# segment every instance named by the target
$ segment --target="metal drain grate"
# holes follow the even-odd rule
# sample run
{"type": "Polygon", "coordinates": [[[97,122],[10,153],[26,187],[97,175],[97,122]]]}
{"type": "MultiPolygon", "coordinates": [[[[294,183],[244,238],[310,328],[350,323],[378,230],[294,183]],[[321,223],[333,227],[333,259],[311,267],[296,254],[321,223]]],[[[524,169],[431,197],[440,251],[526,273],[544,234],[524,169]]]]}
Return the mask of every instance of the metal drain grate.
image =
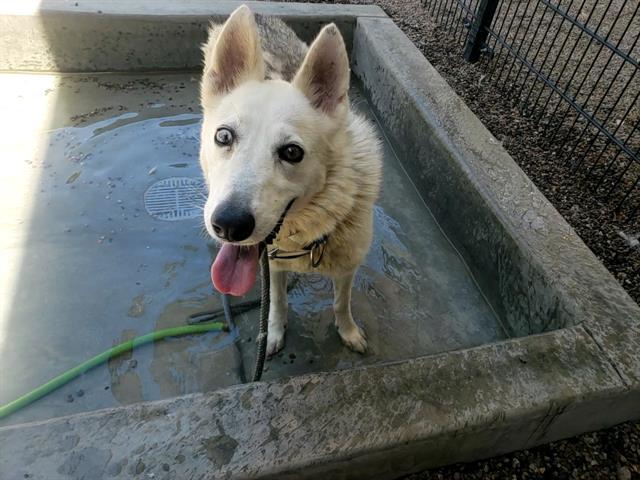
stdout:
{"type": "Polygon", "coordinates": [[[144,195],[144,202],[147,212],[152,216],[161,220],[170,221],[175,221],[189,219],[197,217],[202,214],[202,207],[206,198],[204,182],[200,179],[185,177],[169,177],[161,180],[155,183],[148,188],[144,195]]]}

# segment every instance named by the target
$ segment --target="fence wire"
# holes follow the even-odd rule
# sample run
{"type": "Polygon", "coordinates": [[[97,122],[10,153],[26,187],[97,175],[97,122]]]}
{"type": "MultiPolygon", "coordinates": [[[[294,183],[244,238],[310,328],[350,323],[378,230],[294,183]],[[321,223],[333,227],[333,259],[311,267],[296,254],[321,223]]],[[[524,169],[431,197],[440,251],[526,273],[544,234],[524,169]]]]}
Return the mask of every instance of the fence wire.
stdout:
{"type": "Polygon", "coordinates": [[[610,0],[423,0],[426,8],[441,28],[445,28],[469,61],[480,61],[485,73],[483,84],[490,88],[498,88],[519,107],[522,114],[534,120],[539,125],[539,130],[561,155],[553,160],[566,163],[594,194],[609,202],[620,215],[635,216],[640,208],[640,81],[638,56],[640,35],[640,1],[610,0]]]}

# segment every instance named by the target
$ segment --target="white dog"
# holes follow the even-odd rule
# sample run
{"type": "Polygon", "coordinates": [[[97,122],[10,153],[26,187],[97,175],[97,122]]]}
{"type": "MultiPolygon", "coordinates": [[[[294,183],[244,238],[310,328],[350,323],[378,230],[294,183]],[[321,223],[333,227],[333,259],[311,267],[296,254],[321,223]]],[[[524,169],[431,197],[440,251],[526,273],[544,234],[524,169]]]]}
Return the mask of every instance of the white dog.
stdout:
{"type": "Polygon", "coordinates": [[[353,320],[350,305],[352,283],[356,271],[368,252],[372,236],[373,204],[378,195],[381,178],[381,159],[380,146],[373,127],[364,119],[351,111],[348,96],[350,72],[348,58],[343,38],[334,24],[326,25],[309,48],[279,19],[254,15],[245,5],[233,12],[224,25],[212,25],[208,42],[203,46],[205,62],[201,91],[204,118],[202,132],[200,158],[208,189],[204,218],[207,231],[223,243],[211,271],[214,284],[222,293],[245,295],[255,282],[261,242],[270,241],[271,299],[267,346],[268,356],[283,348],[287,322],[286,271],[318,272],[333,279],[335,322],[343,342],[354,351],[364,352],[367,346],[364,334],[353,320]]]}

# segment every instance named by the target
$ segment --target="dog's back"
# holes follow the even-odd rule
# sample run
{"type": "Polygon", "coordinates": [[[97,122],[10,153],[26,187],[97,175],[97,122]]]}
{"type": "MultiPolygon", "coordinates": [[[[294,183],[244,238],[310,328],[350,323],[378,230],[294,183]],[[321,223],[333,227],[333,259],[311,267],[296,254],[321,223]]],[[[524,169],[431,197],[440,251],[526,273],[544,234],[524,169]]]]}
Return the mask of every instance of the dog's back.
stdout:
{"type": "MultiPolygon", "coordinates": [[[[256,14],[255,18],[259,33],[265,66],[265,79],[280,79],[291,82],[303,61],[308,50],[307,44],[300,40],[293,30],[278,18],[256,14]]],[[[208,41],[203,47],[206,65],[209,56],[211,55],[219,33],[223,25],[212,24],[208,41]]]]}
{"type": "Polygon", "coordinates": [[[256,20],[261,39],[261,43],[264,55],[266,67],[266,78],[279,78],[286,81],[292,81],[294,76],[298,70],[303,61],[308,49],[307,44],[300,40],[291,28],[278,18],[257,15],[256,20]]]}

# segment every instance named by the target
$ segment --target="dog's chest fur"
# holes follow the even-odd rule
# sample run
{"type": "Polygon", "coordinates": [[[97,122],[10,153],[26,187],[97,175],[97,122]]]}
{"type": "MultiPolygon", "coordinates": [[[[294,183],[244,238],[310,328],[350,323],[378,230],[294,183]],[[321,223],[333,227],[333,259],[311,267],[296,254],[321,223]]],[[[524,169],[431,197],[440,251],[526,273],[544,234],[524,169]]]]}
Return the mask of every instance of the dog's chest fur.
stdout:
{"type": "Polygon", "coordinates": [[[361,263],[369,250],[373,226],[373,205],[379,193],[382,169],[380,146],[375,130],[369,121],[357,114],[350,112],[342,140],[334,150],[333,164],[329,171],[324,189],[299,211],[292,211],[286,218],[274,245],[285,251],[296,251],[327,234],[328,238],[322,262],[316,268],[312,267],[310,256],[294,260],[280,260],[272,261],[275,269],[303,272],[310,272],[314,271],[332,276],[351,270],[361,263]]]}
{"type": "MultiPolygon", "coordinates": [[[[300,211],[293,211],[287,216],[274,245],[283,251],[298,251],[325,235],[329,236],[321,263],[314,269],[309,255],[298,259],[274,260],[270,262],[276,270],[307,272],[316,272],[334,276],[351,270],[362,262],[369,249],[373,225],[373,204],[379,192],[381,177],[381,160],[380,145],[374,128],[368,120],[350,111],[341,136],[332,146],[333,163],[327,176],[325,189],[300,211]]],[[[291,81],[303,60],[308,48],[289,27],[277,18],[256,16],[266,68],[266,77],[291,81]]]]}

